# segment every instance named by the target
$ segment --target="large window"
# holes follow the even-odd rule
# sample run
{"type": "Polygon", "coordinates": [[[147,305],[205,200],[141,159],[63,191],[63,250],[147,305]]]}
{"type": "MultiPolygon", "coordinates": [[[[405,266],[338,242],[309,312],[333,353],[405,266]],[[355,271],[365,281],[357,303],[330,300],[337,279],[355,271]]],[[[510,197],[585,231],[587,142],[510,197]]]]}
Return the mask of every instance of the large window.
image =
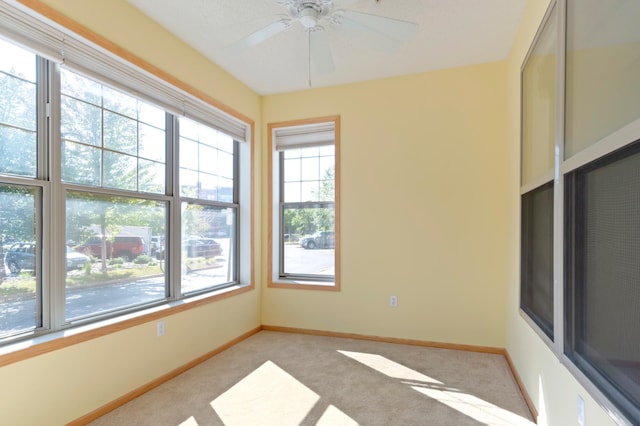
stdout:
{"type": "Polygon", "coordinates": [[[248,125],[109,55],[101,54],[71,33],[64,33],[1,3],[0,32],[9,39],[15,33],[24,47],[9,41],[0,41],[0,341],[2,343],[138,311],[175,300],[236,289],[251,283],[251,147],[246,141],[248,125]],[[64,49],[54,44],[65,39],[64,49]],[[56,58],[59,51],[68,56],[56,58]]]}
{"type": "Polygon", "coordinates": [[[275,285],[319,285],[328,288],[337,288],[337,264],[339,260],[337,253],[339,234],[338,196],[339,146],[338,119],[317,120],[270,126],[270,137],[272,149],[271,180],[273,198],[271,202],[271,225],[272,229],[270,282],[275,285]]]}
{"type": "Polygon", "coordinates": [[[541,28],[523,71],[522,246],[521,306],[526,318],[541,335],[554,338],[550,344],[557,355],[580,382],[619,424],[640,424],[640,184],[640,28],[635,24],[640,18],[640,2],[604,2],[597,0],[558,0],[550,5],[563,19],[552,20],[550,11],[541,28]],[[558,61],[546,54],[532,62],[540,46],[545,46],[545,33],[555,32],[560,38],[558,61]],[[556,83],[545,86],[553,72],[550,68],[539,78],[530,79],[538,64],[555,62],[556,83]],[[555,98],[557,132],[549,132],[548,102],[540,100],[541,96],[555,98]],[[538,179],[536,170],[543,172],[550,158],[554,158],[553,173],[538,179]],[[556,138],[550,149],[543,134],[555,134],[556,138]],[[536,135],[533,145],[527,146],[527,135],[536,135]]]}
{"type": "Polygon", "coordinates": [[[640,182],[640,142],[575,170],[566,177],[568,212],[566,282],[567,353],[585,373],[598,383],[610,397],[619,401],[625,410],[637,417],[640,409],[640,182]]]}

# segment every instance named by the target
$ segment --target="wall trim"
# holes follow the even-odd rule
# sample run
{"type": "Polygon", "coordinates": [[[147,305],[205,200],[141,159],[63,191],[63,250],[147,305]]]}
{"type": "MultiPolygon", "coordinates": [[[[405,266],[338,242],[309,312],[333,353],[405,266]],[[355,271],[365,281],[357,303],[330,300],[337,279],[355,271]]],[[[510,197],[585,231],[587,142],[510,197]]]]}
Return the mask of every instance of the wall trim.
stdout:
{"type": "Polygon", "coordinates": [[[511,357],[510,357],[509,353],[505,348],[504,355],[506,360],[509,366],[513,376],[528,407],[531,414],[534,419],[536,425],[538,421],[538,414],[537,409],[534,404],[524,384],[519,375],[511,357]]]}
{"type": "Polygon", "coordinates": [[[151,390],[172,379],[218,354],[230,348],[260,331],[263,327],[259,326],[235,338],[207,353],[151,381],[102,406],[91,412],[68,423],[67,426],[76,426],[85,425],[95,420],[120,407],[151,390]]]}
{"type": "Polygon", "coordinates": [[[438,342],[413,339],[386,337],[349,333],[297,328],[266,325],[262,325],[262,330],[284,332],[314,335],[332,337],[337,337],[391,343],[447,349],[475,352],[504,355],[506,349],[497,347],[469,345],[438,342]]]}

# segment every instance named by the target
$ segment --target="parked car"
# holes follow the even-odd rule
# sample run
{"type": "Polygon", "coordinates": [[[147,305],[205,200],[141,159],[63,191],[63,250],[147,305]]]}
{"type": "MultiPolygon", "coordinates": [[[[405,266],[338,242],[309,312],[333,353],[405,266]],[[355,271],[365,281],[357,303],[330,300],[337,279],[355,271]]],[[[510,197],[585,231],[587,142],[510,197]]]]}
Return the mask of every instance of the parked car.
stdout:
{"type": "MultiPolygon", "coordinates": [[[[115,258],[119,257],[126,261],[130,261],[134,259],[139,255],[145,253],[145,242],[143,238],[139,236],[116,236],[112,239],[106,238],[106,258],[115,258]]],[[[84,243],[75,247],[76,251],[98,258],[102,258],[102,237],[96,234],[84,243]]]]}
{"type": "Polygon", "coordinates": [[[312,235],[313,236],[304,237],[299,240],[299,244],[305,249],[313,249],[318,248],[329,249],[334,248],[334,231],[319,231],[312,235]]]}
{"type": "Polygon", "coordinates": [[[199,237],[195,238],[189,238],[183,241],[183,249],[186,253],[187,257],[204,257],[206,258],[218,256],[222,254],[222,249],[220,244],[212,238],[202,238],[199,237]]]}
{"type": "Polygon", "coordinates": [[[31,242],[18,242],[11,245],[7,250],[4,261],[6,266],[12,274],[18,274],[22,269],[31,270],[35,270],[35,243],[31,242]]]}
{"type": "MultiPolygon", "coordinates": [[[[6,266],[12,274],[16,274],[23,270],[35,270],[35,250],[36,246],[34,242],[19,242],[11,245],[8,249],[4,260],[6,266]]],[[[81,269],[90,261],[90,257],[77,252],[66,246],[66,270],[81,269]]]]}
{"type": "Polygon", "coordinates": [[[83,269],[86,264],[91,262],[91,259],[87,256],[83,254],[76,251],[70,247],[66,246],[66,270],[83,269]]]}
{"type": "MultiPolygon", "coordinates": [[[[183,253],[186,253],[186,257],[203,257],[208,258],[218,256],[222,254],[222,248],[220,244],[212,238],[196,237],[192,237],[187,239],[183,240],[182,245],[183,249],[183,253]]],[[[159,249],[155,251],[154,256],[159,260],[163,260],[165,256],[165,247],[164,242],[159,249]]]]}

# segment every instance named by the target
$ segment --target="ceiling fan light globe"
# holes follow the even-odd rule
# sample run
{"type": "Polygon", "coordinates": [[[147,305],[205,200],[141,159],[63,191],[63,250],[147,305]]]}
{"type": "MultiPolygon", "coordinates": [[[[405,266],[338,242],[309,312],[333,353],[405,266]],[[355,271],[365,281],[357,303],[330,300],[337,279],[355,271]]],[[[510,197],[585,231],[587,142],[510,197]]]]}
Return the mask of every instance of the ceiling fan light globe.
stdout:
{"type": "Polygon", "coordinates": [[[300,11],[299,22],[306,28],[313,28],[316,26],[319,13],[315,8],[311,7],[306,7],[300,11]]]}

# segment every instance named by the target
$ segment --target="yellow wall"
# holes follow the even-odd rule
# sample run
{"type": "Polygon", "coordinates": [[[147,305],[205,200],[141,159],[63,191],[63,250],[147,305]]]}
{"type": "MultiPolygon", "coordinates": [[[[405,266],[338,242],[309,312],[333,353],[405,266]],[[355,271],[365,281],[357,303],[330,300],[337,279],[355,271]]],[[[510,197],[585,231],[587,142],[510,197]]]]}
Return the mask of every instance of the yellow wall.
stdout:
{"type": "MultiPolygon", "coordinates": [[[[337,114],[341,115],[341,239],[342,291],[334,292],[276,289],[263,290],[263,324],[465,344],[504,347],[505,291],[505,217],[506,68],[504,62],[499,62],[336,87],[264,97],[262,122],[266,123],[337,114]],[[389,307],[390,295],[398,295],[398,308],[389,307]]],[[[266,196],[263,200],[263,229],[267,229],[266,196]]]]}
{"type": "Polygon", "coordinates": [[[541,339],[522,318],[519,313],[519,244],[520,198],[519,194],[520,122],[520,68],[537,29],[549,4],[549,0],[528,0],[524,17],[508,61],[508,120],[507,171],[508,193],[507,222],[509,238],[505,255],[508,272],[507,312],[506,325],[506,347],[529,393],[539,412],[539,425],[577,425],[577,398],[580,394],[585,400],[586,424],[602,426],[615,424],[605,412],[586,392],[541,339]]]}
{"type": "MultiPolygon", "coordinates": [[[[256,290],[176,314],[165,318],[166,335],[157,338],[155,321],[0,368],[0,425],[56,425],[71,421],[211,351],[260,325],[260,268],[256,268],[256,290]]],[[[254,120],[260,129],[260,100],[259,96],[142,15],[124,0],[95,1],[77,0],[48,0],[48,5],[188,84],[254,120]]],[[[256,176],[260,175],[260,134],[256,131],[256,176]]],[[[256,264],[260,265],[259,240],[259,222],[256,226],[256,264]]],[[[255,203],[260,204],[259,184],[256,183],[255,203]]]]}

